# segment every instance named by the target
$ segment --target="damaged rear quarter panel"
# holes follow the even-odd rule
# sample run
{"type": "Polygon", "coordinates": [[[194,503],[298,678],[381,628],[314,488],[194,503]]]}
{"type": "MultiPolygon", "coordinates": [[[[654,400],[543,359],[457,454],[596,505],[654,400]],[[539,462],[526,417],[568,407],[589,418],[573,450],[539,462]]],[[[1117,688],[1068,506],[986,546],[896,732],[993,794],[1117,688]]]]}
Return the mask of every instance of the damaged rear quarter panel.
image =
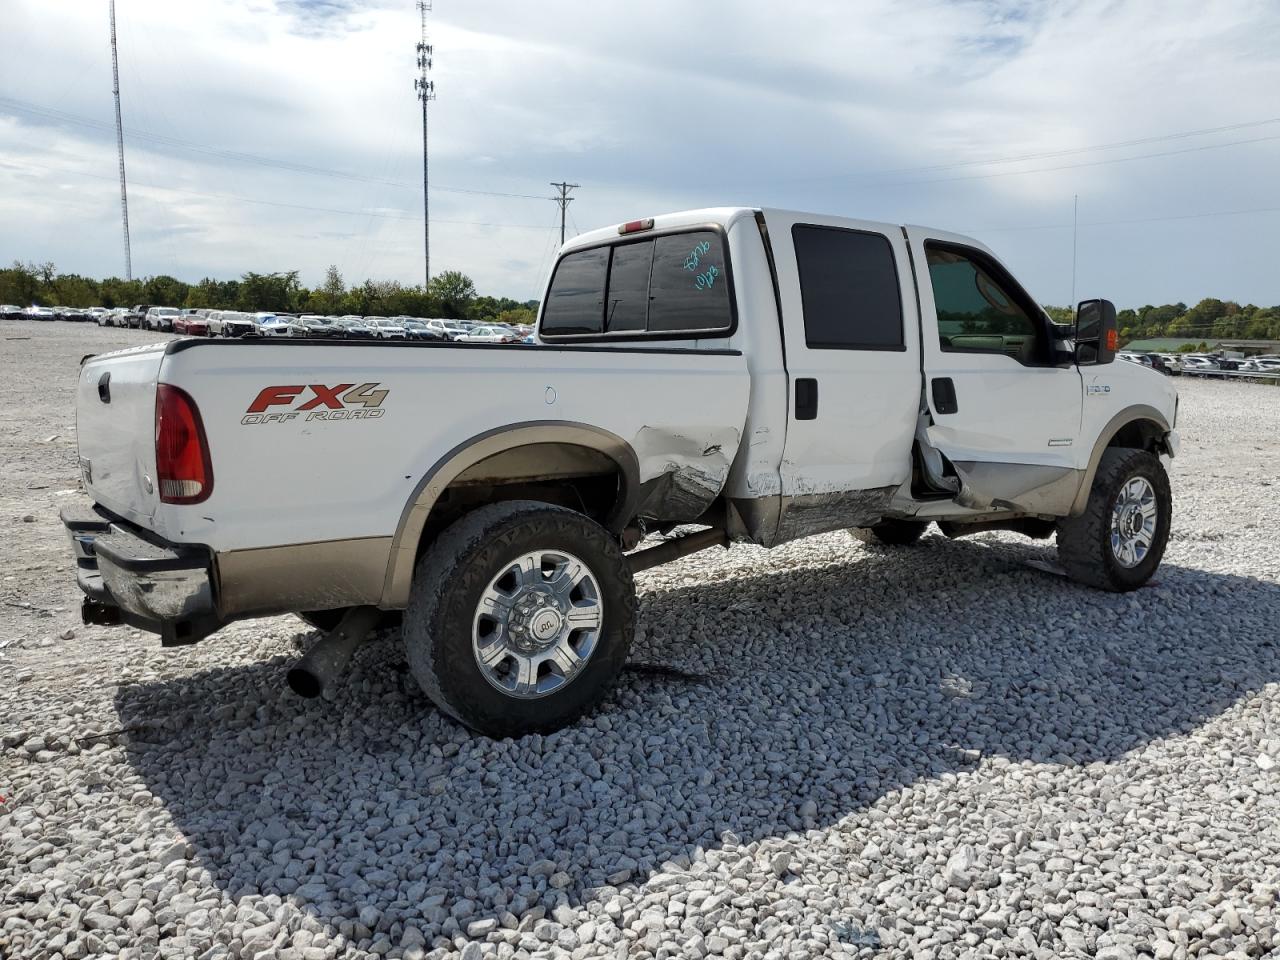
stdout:
{"type": "Polygon", "coordinates": [[[638,514],[647,519],[663,521],[684,522],[695,520],[709,508],[724,488],[740,442],[740,431],[732,427],[682,426],[667,427],[643,426],[636,435],[633,446],[639,463],[641,490],[638,514]]]}

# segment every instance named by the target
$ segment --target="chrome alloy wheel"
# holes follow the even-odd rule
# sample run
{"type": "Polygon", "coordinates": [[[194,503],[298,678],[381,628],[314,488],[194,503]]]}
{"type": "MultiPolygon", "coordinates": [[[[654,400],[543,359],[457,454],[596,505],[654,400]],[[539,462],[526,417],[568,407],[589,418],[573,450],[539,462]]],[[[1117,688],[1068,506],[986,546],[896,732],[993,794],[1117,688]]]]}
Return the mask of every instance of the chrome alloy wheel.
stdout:
{"type": "Polygon", "coordinates": [[[1151,548],[1156,532],[1158,513],[1155,492],[1151,483],[1144,477],[1138,476],[1130,479],[1123,484],[1113,506],[1111,522],[1110,539],[1112,553],[1118,563],[1125,568],[1135,567],[1145,559],[1151,548]]]}
{"type": "Polygon", "coordinates": [[[562,689],[583,670],[598,645],[603,622],[603,601],[596,577],[583,561],[562,550],[540,550],[522,554],[498,574],[480,596],[473,622],[473,653],[485,680],[505,694],[521,699],[535,699],[562,689]]]}

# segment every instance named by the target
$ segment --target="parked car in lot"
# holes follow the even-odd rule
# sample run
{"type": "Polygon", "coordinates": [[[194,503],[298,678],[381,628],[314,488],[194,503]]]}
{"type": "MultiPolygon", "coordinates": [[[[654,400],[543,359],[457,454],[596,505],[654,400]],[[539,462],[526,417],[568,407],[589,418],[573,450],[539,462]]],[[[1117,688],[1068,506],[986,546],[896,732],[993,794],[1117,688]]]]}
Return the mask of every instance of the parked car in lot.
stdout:
{"type": "Polygon", "coordinates": [[[172,332],[174,320],[181,316],[181,312],[178,308],[166,307],[151,307],[144,315],[142,323],[144,329],[159,332],[172,332]]]}
{"type": "Polygon", "coordinates": [[[291,318],[285,317],[270,313],[258,313],[252,315],[254,321],[260,334],[266,337],[290,337],[291,318]]]}
{"type": "Polygon", "coordinates": [[[381,317],[365,317],[364,322],[374,333],[376,339],[408,339],[405,327],[394,322],[389,318],[381,317]]]}
{"type": "Polygon", "coordinates": [[[468,331],[468,328],[457,321],[440,318],[430,318],[425,321],[428,327],[441,333],[449,340],[455,340],[468,331]]]}
{"type": "MultiPolygon", "coordinates": [[[[1107,591],[1131,591],[1150,581],[1161,560],[1172,523],[1170,489],[1162,458],[1177,454],[1177,395],[1168,379],[1115,359],[1116,308],[1104,299],[1080,303],[1073,337],[1064,337],[988,247],[948,231],[768,209],[720,208],[633,221],[580,235],[559,251],[541,305],[536,349],[462,342],[427,350],[187,339],[85,359],[77,383],[78,461],[93,509],[64,511],[89,621],[123,621],[158,633],[166,645],[194,643],[235,619],[298,611],[313,624],[333,627],[289,673],[294,690],[315,696],[334,683],[382,611],[401,611],[408,669],[443,712],[495,738],[559,729],[601,701],[626,661],[637,615],[633,574],[702,549],[743,541],[770,548],[802,537],[850,529],[889,548],[914,543],[935,523],[950,537],[996,529],[1057,540],[1058,561],[1071,579],[1107,591]],[[703,528],[638,551],[645,532],[684,524],[703,528]]],[[[963,599],[932,596],[926,585],[911,601],[945,619],[963,599]]]]}
{"type": "Polygon", "coordinates": [[[327,338],[341,336],[340,328],[335,327],[329,318],[317,315],[303,315],[289,322],[289,336],[308,338],[327,338]]]}
{"type": "Polygon", "coordinates": [[[496,326],[478,326],[457,338],[458,342],[475,343],[496,343],[505,344],[517,342],[519,338],[512,330],[496,326]]]}
{"type": "Polygon", "coordinates": [[[42,321],[52,321],[56,318],[53,308],[33,305],[24,310],[23,314],[26,319],[42,321]]]}
{"type": "Polygon", "coordinates": [[[87,309],[75,307],[58,306],[54,307],[55,319],[70,322],[83,322],[87,321],[91,318],[87,309]]]}
{"type": "Polygon", "coordinates": [[[365,325],[361,317],[343,317],[331,318],[334,330],[334,335],[346,339],[371,339],[375,337],[374,331],[365,325]]]}
{"type": "Polygon", "coordinates": [[[23,308],[17,305],[8,304],[0,305],[0,318],[7,319],[20,319],[23,315],[23,308]]]}
{"type": "Polygon", "coordinates": [[[1280,357],[1266,356],[1259,356],[1248,359],[1240,364],[1240,371],[1267,373],[1280,373],[1280,357]]]}
{"type": "Polygon", "coordinates": [[[1216,365],[1208,356],[1193,354],[1187,354],[1182,356],[1182,372],[1187,375],[1203,375],[1208,371],[1213,371],[1217,369],[1216,365]]]}
{"type": "Polygon", "coordinates": [[[127,310],[124,316],[124,327],[142,329],[143,325],[143,320],[146,314],[151,308],[151,304],[137,304],[127,310]]]}
{"type": "Polygon", "coordinates": [[[406,331],[407,339],[425,341],[445,341],[449,339],[443,333],[428,326],[425,319],[406,318],[402,323],[406,331]]]}
{"type": "Polygon", "coordinates": [[[245,312],[229,310],[225,311],[212,311],[209,316],[209,335],[227,338],[236,338],[255,337],[261,334],[256,316],[245,312]]]}
{"type": "Polygon", "coordinates": [[[208,315],[210,311],[203,309],[184,309],[173,321],[173,332],[184,335],[199,336],[204,336],[208,334],[208,315]]]}

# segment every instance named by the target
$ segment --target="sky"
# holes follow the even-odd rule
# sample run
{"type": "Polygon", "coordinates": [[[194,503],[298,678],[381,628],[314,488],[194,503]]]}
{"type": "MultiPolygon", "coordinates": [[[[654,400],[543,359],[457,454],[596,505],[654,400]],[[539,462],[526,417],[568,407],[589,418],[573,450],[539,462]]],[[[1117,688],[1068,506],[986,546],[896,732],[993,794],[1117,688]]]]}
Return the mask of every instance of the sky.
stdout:
{"type": "MultiPolygon", "coordinates": [[[[428,18],[437,99],[430,105],[431,267],[465,271],[484,294],[539,297],[560,237],[551,181],[575,182],[567,233],[676,210],[717,205],[773,206],[898,223],[925,224],[975,236],[992,247],[1041,303],[1102,296],[1124,306],[1215,298],[1280,305],[1280,5],[1272,0],[1057,0],[812,0],[802,5],[755,2],[570,3],[559,0],[436,0],[428,18]]],[[[413,83],[421,21],[413,0],[116,0],[134,275],[232,278],[246,271],[299,270],[303,284],[318,285],[332,263],[348,280],[422,281],[422,129],[413,83]]],[[[0,261],[53,261],[62,273],[124,275],[106,0],[0,0],[0,261]]]]}

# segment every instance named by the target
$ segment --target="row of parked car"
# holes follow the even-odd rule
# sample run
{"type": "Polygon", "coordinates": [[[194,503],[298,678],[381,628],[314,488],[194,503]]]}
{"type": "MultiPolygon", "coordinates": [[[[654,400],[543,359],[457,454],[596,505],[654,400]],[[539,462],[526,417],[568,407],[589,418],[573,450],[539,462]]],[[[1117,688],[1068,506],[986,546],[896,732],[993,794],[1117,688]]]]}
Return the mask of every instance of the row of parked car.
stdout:
{"type": "Polygon", "coordinates": [[[441,341],[484,343],[533,343],[532,327],[439,318],[359,316],[353,315],[333,317],[319,315],[178,308],[140,304],[130,308],[76,308],[0,305],[0,317],[13,319],[56,320],[94,322],[101,326],[131,328],[193,336],[226,337],[267,337],[441,341]]]}
{"type": "Polygon", "coordinates": [[[1238,357],[1229,357],[1224,354],[1171,354],[1137,353],[1125,351],[1116,354],[1119,359],[1147,366],[1168,375],[1211,376],[1223,371],[1269,375],[1280,375],[1280,355],[1262,355],[1248,358],[1238,357]]]}

